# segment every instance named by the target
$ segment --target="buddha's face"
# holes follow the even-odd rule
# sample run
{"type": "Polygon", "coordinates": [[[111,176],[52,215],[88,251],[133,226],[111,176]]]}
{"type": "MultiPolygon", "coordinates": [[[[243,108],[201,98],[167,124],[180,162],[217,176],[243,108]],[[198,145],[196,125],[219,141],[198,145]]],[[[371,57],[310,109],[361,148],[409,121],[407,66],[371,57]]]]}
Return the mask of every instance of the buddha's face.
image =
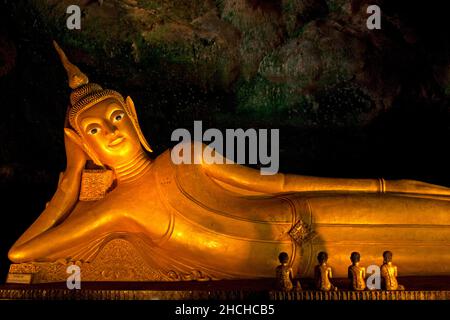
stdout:
{"type": "Polygon", "coordinates": [[[138,135],[131,120],[119,102],[112,98],[109,98],[89,108],[81,113],[78,118],[78,123],[81,130],[82,137],[96,154],[100,161],[105,165],[113,167],[123,164],[131,160],[137,153],[142,151],[138,135]]]}

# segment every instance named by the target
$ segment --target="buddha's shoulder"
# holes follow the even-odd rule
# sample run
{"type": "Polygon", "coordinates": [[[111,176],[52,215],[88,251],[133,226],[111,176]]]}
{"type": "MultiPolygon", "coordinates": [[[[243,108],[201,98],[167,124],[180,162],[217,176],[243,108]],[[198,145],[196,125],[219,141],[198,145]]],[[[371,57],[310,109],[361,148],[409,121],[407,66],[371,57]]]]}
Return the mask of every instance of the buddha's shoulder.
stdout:
{"type": "Polygon", "coordinates": [[[154,166],[159,168],[160,167],[165,167],[174,169],[179,168],[185,168],[182,170],[193,169],[199,169],[203,163],[203,151],[209,147],[200,142],[195,141],[189,142],[183,142],[176,145],[175,147],[168,149],[158,156],[154,161],[154,166]]]}
{"type": "Polygon", "coordinates": [[[167,164],[167,162],[171,160],[170,157],[170,149],[168,149],[154,159],[153,161],[153,165],[155,166],[159,166],[167,164]]]}
{"type": "MultiPolygon", "coordinates": [[[[152,168],[152,172],[155,176],[157,180],[164,180],[171,179],[175,176],[182,180],[186,180],[183,177],[192,178],[193,175],[198,177],[204,175],[204,170],[202,170],[202,162],[198,159],[196,159],[194,154],[192,158],[185,158],[182,162],[178,159],[175,153],[178,151],[172,148],[165,151],[153,160],[152,168]]],[[[197,148],[205,146],[201,144],[192,143],[184,146],[185,148],[183,152],[192,152],[188,148],[192,147],[192,149],[197,148]]]]}

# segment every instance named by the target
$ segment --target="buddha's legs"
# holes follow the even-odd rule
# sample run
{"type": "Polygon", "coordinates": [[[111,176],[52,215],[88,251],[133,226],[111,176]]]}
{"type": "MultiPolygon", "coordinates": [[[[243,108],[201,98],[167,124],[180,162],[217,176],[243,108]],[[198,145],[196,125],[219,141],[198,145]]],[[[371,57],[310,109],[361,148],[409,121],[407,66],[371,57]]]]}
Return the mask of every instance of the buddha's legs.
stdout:
{"type": "Polygon", "coordinates": [[[393,262],[398,266],[400,275],[450,275],[450,201],[385,195],[354,195],[348,194],[311,197],[303,200],[308,202],[310,222],[317,236],[303,245],[304,254],[300,272],[305,276],[311,275],[314,266],[317,262],[316,257],[318,252],[327,251],[329,255],[329,261],[333,268],[336,277],[346,277],[351,251],[357,251],[361,253],[361,262],[363,266],[382,264],[382,253],[386,250],[392,251],[394,255],[393,262]]]}
{"type": "Polygon", "coordinates": [[[58,256],[58,253],[66,251],[69,249],[97,240],[108,234],[115,232],[138,232],[142,229],[136,222],[125,216],[108,212],[91,212],[83,216],[78,216],[74,218],[69,218],[61,224],[18,246],[13,246],[8,254],[11,261],[18,263],[37,261],[41,261],[56,260],[53,258],[68,258],[64,256],[58,256]]]}

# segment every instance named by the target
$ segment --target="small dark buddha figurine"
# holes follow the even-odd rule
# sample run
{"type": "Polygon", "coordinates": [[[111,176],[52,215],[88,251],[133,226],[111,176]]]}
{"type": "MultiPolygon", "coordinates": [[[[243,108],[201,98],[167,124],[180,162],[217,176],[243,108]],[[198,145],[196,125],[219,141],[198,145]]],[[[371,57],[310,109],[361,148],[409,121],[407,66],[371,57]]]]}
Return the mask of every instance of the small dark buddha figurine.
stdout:
{"type": "Polygon", "coordinates": [[[316,289],[323,291],[335,291],[338,289],[331,283],[330,279],[332,278],[332,271],[331,267],[327,264],[328,258],[328,254],[325,252],[319,252],[317,259],[318,259],[319,265],[315,266],[314,273],[315,273],[315,277],[316,289]]]}
{"type": "Polygon", "coordinates": [[[360,261],[360,253],[358,252],[352,252],[350,258],[350,259],[352,263],[353,264],[348,267],[348,278],[349,278],[351,282],[350,286],[351,290],[354,290],[361,291],[366,289],[366,285],[365,280],[366,272],[365,268],[359,265],[360,261]]]}
{"type": "Polygon", "coordinates": [[[384,290],[405,290],[403,285],[398,284],[397,278],[398,274],[397,270],[397,266],[392,264],[392,259],[393,255],[391,251],[384,251],[383,254],[383,265],[381,266],[382,288],[384,290]]]}
{"type": "Polygon", "coordinates": [[[281,252],[278,257],[279,261],[280,261],[280,265],[276,267],[276,288],[281,291],[291,291],[293,288],[293,272],[292,268],[288,265],[289,257],[287,253],[285,252],[281,252]]]}

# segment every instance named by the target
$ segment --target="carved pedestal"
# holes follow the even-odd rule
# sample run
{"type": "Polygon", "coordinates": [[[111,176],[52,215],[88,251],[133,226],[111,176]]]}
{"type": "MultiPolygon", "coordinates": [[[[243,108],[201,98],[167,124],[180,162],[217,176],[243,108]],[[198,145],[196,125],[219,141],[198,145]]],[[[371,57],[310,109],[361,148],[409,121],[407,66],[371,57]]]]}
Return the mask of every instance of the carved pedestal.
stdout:
{"type": "Polygon", "coordinates": [[[9,276],[10,279],[15,279],[25,278],[24,275],[31,275],[31,284],[58,282],[65,282],[70,275],[67,271],[68,266],[75,264],[80,267],[81,275],[81,281],[97,282],[98,281],[175,281],[180,280],[181,275],[173,271],[167,270],[156,269],[148,264],[131,243],[123,239],[115,239],[108,242],[91,262],[84,262],[80,261],[72,262],[61,261],[14,264],[10,265],[9,276]]]}

